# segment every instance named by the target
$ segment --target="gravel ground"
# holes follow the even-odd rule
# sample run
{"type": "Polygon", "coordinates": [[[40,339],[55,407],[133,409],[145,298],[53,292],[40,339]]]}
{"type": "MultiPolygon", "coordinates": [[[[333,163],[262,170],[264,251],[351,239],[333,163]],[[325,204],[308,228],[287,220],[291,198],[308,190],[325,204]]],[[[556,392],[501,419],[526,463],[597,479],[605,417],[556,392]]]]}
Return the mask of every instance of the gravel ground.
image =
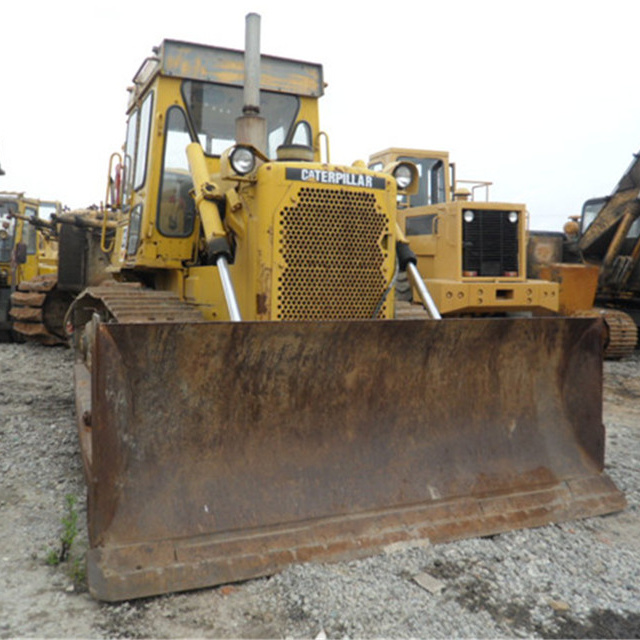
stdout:
{"type": "Polygon", "coordinates": [[[605,422],[608,431],[607,472],[626,495],[630,506],[621,514],[441,545],[414,548],[347,563],[295,566],[274,577],[229,586],[112,605],[93,601],[84,588],[81,558],[87,545],[84,521],[84,489],[73,415],[72,355],[69,351],[32,345],[0,344],[0,638],[16,637],[167,638],[197,637],[294,638],[453,637],[640,638],[640,353],[625,362],[605,363],[605,422]],[[78,498],[79,531],[68,561],[52,567],[45,561],[51,551],[59,551],[63,519],[67,513],[67,495],[78,498]]]}

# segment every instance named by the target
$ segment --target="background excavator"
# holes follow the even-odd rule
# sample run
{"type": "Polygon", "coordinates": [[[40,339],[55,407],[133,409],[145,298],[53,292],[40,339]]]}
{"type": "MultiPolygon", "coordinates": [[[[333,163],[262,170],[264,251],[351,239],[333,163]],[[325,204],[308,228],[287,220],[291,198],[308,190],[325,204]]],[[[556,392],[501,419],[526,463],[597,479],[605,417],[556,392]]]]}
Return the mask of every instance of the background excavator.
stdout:
{"type": "Polygon", "coordinates": [[[589,199],[583,205],[580,217],[571,218],[565,225],[564,232],[532,232],[529,246],[531,274],[560,283],[560,310],[568,314],[603,318],[606,329],[605,356],[612,358],[625,357],[637,347],[640,322],[640,204],[638,197],[640,190],[640,162],[637,153],[610,196],[589,199]]]}
{"type": "MultiPolygon", "coordinates": [[[[418,262],[397,222],[397,200],[416,193],[418,170],[414,163],[398,161],[372,172],[363,162],[337,165],[328,158],[328,137],[319,127],[318,102],[325,88],[321,65],[259,54],[259,16],[248,15],[245,52],[164,39],[136,73],[130,95],[125,151],[112,173],[115,196],[111,224],[78,238],[83,254],[100,251],[109,263],[100,270],[109,277],[77,294],[66,318],[76,351],[75,382],[79,434],[88,490],[88,584],[94,598],[115,601],[266,576],[292,563],[355,558],[380,551],[390,544],[450,540],[611,512],[625,507],[624,497],[603,472],[601,322],[591,319],[542,318],[458,319],[444,321],[417,271],[418,262]],[[428,313],[417,319],[397,319],[394,287],[400,271],[408,272],[428,313]]],[[[87,271],[59,269],[59,285],[80,287],[87,271]]]]}
{"type": "MultiPolygon", "coordinates": [[[[13,338],[21,340],[20,332],[16,330],[16,325],[21,322],[15,318],[21,314],[16,308],[12,308],[12,295],[27,281],[38,282],[40,287],[47,287],[51,278],[55,279],[58,246],[57,237],[51,219],[61,212],[61,204],[54,201],[47,201],[26,197],[23,193],[13,192],[0,192],[0,339],[5,340],[13,338]]],[[[62,310],[63,315],[69,304],[68,300],[62,310]]]]}

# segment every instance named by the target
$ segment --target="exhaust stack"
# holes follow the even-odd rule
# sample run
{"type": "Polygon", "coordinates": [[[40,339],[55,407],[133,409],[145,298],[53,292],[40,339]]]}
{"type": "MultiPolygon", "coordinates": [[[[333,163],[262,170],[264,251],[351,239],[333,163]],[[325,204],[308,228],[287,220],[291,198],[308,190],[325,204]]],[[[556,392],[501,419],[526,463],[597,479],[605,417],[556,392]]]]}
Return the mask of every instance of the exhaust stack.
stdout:
{"type": "Polygon", "coordinates": [[[260,15],[250,12],[246,17],[244,67],[244,96],[243,115],[236,120],[236,139],[237,143],[251,144],[261,151],[266,153],[266,120],[260,116],[260,79],[261,75],[260,60],[260,15]]]}

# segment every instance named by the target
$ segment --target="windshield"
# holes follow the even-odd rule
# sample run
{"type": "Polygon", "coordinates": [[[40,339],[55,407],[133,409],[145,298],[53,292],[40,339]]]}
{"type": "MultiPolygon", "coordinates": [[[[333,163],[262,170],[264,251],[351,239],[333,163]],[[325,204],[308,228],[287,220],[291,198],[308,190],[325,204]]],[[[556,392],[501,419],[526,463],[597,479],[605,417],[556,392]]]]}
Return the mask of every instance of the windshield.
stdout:
{"type": "MultiPolygon", "coordinates": [[[[220,155],[235,143],[236,131],[236,119],[242,115],[243,99],[243,88],[188,80],[183,83],[183,93],[190,121],[206,154],[215,156],[220,155]]],[[[290,95],[260,91],[260,115],[267,121],[267,156],[275,159],[277,147],[284,143],[290,132],[299,108],[298,97],[290,95]]]]}
{"type": "Polygon", "coordinates": [[[584,234],[585,232],[600,212],[606,203],[606,199],[599,199],[588,201],[584,204],[581,219],[581,234],[584,234]]]}
{"type": "Polygon", "coordinates": [[[12,254],[16,220],[8,214],[14,212],[18,209],[15,202],[0,202],[0,262],[9,262],[12,254]]]}

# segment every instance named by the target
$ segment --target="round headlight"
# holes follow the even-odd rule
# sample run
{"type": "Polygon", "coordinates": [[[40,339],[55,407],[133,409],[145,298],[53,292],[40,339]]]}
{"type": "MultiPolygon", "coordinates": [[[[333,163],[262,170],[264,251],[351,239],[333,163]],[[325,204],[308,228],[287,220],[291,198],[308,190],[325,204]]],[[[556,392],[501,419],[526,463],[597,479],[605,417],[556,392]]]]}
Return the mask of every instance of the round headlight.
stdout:
{"type": "Polygon", "coordinates": [[[256,161],[255,156],[251,149],[239,146],[234,149],[229,158],[230,163],[233,170],[240,175],[245,175],[251,172],[255,167],[256,161]]]}
{"type": "Polygon", "coordinates": [[[518,213],[514,211],[513,211],[508,214],[508,220],[512,223],[516,223],[518,220],[518,213]]]}
{"type": "Polygon", "coordinates": [[[469,210],[465,210],[463,216],[465,222],[469,223],[473,222],[474,218],[474,212],[469,210]]]}
{"type": "Polygon", "coordinates": [[[397,183],[397,187],[401,190],[408,188],[411,184],[413,179],[413,173],[409,165],[403,164],[399,164],[393,171],[393,175],[397,183]]]}

